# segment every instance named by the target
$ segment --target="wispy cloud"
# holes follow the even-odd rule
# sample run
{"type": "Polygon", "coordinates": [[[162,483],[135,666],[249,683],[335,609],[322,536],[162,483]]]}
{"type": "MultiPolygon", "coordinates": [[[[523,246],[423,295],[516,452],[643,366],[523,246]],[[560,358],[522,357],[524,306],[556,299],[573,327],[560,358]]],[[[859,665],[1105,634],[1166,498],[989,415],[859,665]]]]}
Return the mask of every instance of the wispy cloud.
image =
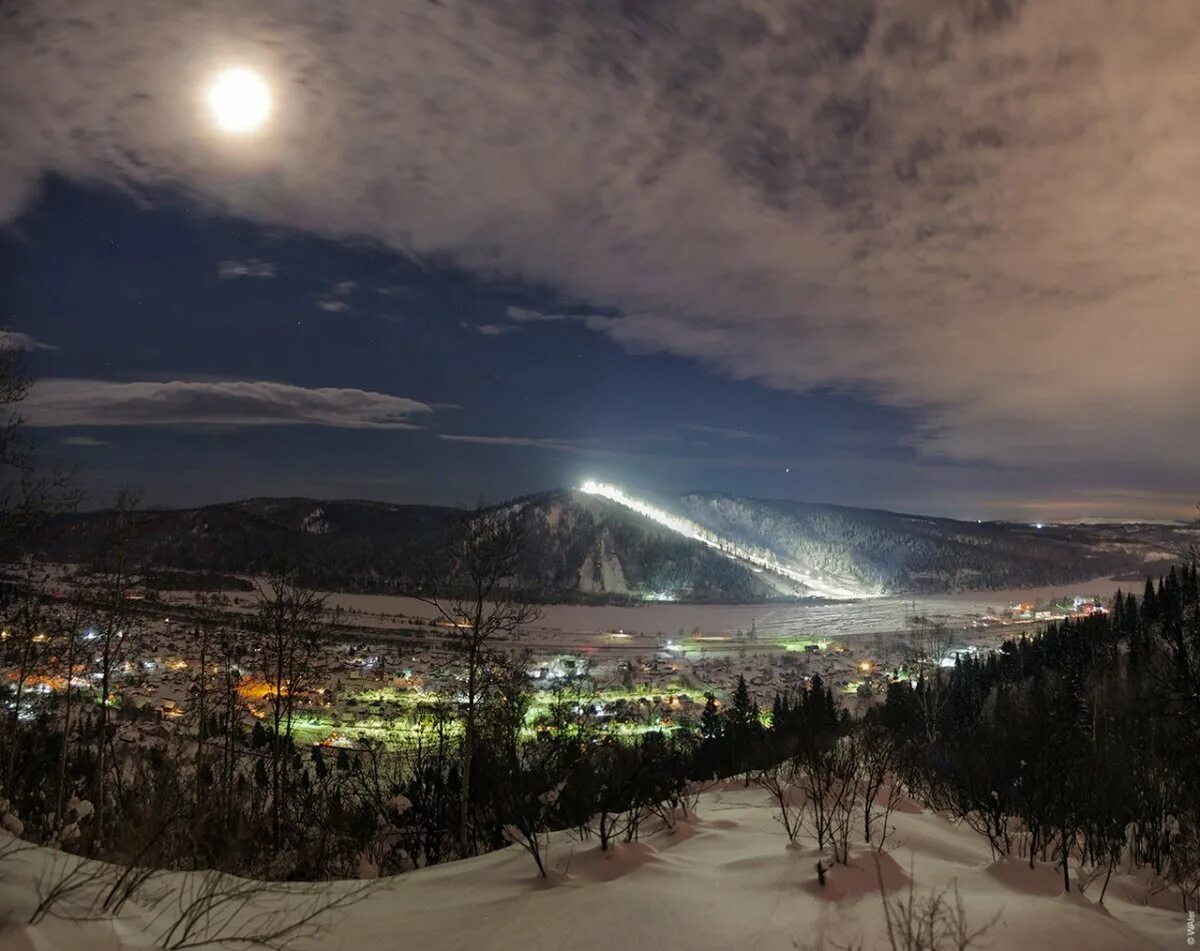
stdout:
{"type": "Polygon", "coordinates": [[[419,401],[361,389],[341,388],[308,388],[266,381],[222,381],[121,382],[81,379],[47,379],[36,382],[21,409],[32,427],[149,426],[221,426],[308,425],[353,429],[416,429],[416,420],[433,412],[430,406],[419,401]]]}
{"type": "Polygon", "coordinates": [[[511,305],[506,308],[505,315],[509,320],[517,323],[562,322],[585,322],[589,319],[587,315],[570,313],[548,313],[511,305]]]}
{"type": "Polygon", "coordinates": [[[495,336],[510,335],[521,331],[521,327],[505,324],[497,324],[493,323],[477,324],[463,323],[461,326],[465,329],[471,329],[480,334],[486,336],[495,336]]]}
{"type": "Polygon", "coordinates": [[[57,346],[48,344],[36,340],[28,334],[20,332],[5,330],[0,330],[0,351],[13,350],[28,352],[36,350],[51,351],[61,349],[57,346]]]}
{"type": "Polygon", "coordinates": [[[596,455],[614,455],[615,451],[605,447],[597,440],[547,437],[501,436],[457,434],[438,434],[436,438],[449,442],[490,446],[515,447],[549,450],[560,452],[596,455]]]}
{"type": "Polygon", "coordinates": [[[661,430],[655,430],[633,435],[629,437],[631,441],[639,443],[677,446],[685,442],[684,438],[676,432],[661,430]]]}
{"type": "Polygon", "coordinates": [[[273,278],[277,276],[276,266],[272,263],[258,258],[252,258],[244,260],[223,260],[218,263],[217,274],[220,279],[225,280],[239,278],[273,278]]]}
{"type": "Polygon", "coordinates": [[[353,280],[346,280],[332,284],[321,298],[316,301],[318,307],[330,313],[342,313],[352,309],[351,304],[345,299],[352,295],[358,286],[357,282],[353,280]]]}
{"type": "Polygon", "coordinates": [[[780,442],[779,438],[771,435],[734,428],[719,427],[702,424],[682,424],[680,428],[686,430],[726,440],[767,444],[780,442]]]}
{"type": "Polygon", "coordinates": [[[663,431],[647,431],[621,434],[608,437],[582,437],[576,438],[509,435],[438,434],[437,438],[445,441],[490,446],[527,448],[596,456],[616,456],[632,458],[655,458],[674,457],[680,449],[703,448],[706,444],[687,440],[675,433],[663,431]]]}

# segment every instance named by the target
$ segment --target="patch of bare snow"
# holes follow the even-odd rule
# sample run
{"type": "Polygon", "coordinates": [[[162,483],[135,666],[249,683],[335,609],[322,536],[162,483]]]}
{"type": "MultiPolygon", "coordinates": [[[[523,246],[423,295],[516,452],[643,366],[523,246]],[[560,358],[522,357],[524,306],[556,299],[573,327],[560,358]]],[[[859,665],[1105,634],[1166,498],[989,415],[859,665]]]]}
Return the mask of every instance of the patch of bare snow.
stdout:
{"type": "MultiPolygon", "coordinates": [[[[1115,875],[1103,907],[1095,885],[1086,896],[1062,894],[1061,872],[1016,861],[992,862],[985,842],[967,827],[921,809],[893,813],[891,846],[878,860],[868,847],[855,848],[849,865],[833,865],[824,888],[817,883],[816,862],[830,863],[806,835],[790,846],[776,818],[767,794],[732,782],[702,795],[695,815],[681,822],[674,833],[662,829],[605,854],[594,839],[579,841],[561,833],[551,837],[548,880],[538,880],[529,857],[519,847],[386,879],[364,901],[341,914],[324,936],[293,948],[474,948],[492,951],[604,951],[616,947],[650,951],[679,948],[706,949],[887,948],[879,877],[895,901],[906,897],[911,876],[918,899],[932,890],[957,888],[972,928],[997,920],[980,945],[996,951],[1054,948],[1058,951],[1113,951],[1184,946],[1184,916],[1178,908],[1149,906],[1137,878],[1115,875]]],[[[0,901],[13,924],[0,935],[0,949],[84,948],[117,951],[154,945],[152,910],[129,905],[118,924],[47,919],[32,927],[23,924],[36,901],[37,883],[53,865],[56,853],[36,849],[13,860],[0,877],[0,901]]],[[[182,888],[186,874],[163,877],[167,890],[182,888]]],[[[333,890],[357,887],[355,883],[333,883],[333,890]]]]}

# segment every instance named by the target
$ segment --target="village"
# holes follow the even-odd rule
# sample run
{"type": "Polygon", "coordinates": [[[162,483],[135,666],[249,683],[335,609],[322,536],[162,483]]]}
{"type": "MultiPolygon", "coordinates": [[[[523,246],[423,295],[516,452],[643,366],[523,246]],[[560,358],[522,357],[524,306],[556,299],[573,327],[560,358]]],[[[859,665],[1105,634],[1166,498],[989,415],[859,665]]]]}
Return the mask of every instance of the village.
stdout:
{"type": "MultiPolygon", "coordinates": [[[[893,681],[915,683],[914,651],[925,651],[929,662],[949,668],[959,657],[997,649],[1004,640],[1057,618],[1085,616],[1105,609],[1098,598],[1073,596],[1050,603],[1014,602],[1004,611],[959,618],[915,619],[912,631],[805,637],[756,629],[706,633],[698,627],[673,637],[621,630],[592,633],[533,629],[497,646],[522,663],[534,693],[526,724],[531,731],[544,724],[551,706],[566,697],[588,706],[598,726],[626,735],[697,724],[710,694],[719,708],[742,677],[761,708],[768,710],[776,694],[795,695],[818,676],[856,713],[881,699],[893,681]],[[932,648],[913,641],[918,623],[937,634],[932,648]]],[[[411,741],[463,703],[463,686],[454,648],[455,631],[442,620],[409,615],[369,616],[350,610],[331,623],[315,659],[311,681],[298,690],[293,735],[297,743],[352,747],[368,741],[395,748],[411,741]]],[[[110,703],[119,708],[122,735],[131,742],[147,732],[161,740],[194,729],[202,690],[212,698],[224,683],[237,695],[240,717],[248,724],[269,720],[273,691],[258,647],[248,643],[226,669],[202,636],[194,593],[176,592],[167,597],[130,595],[137,605],[128,630],[122,633],[119,663],[112,669],[110,703]]],[[[100,675],[86,660],[98,633],[89,627],[81,632],[70,687],[84,695],[95,694],[100,675]]],[[[244,627],[254,599],[241,596],[226,600],[222,615],[205,614],[204,625],[244,627]]],[[[36,695],[66,690],[65,668],[51,665],[29,677],[25,689],[36,695]]],[[[45,658],[64,656],[66,635],[40,632],[33,638],[45,658]]],[[[21,713],[35,716],[35,703],[21,713]]]]}

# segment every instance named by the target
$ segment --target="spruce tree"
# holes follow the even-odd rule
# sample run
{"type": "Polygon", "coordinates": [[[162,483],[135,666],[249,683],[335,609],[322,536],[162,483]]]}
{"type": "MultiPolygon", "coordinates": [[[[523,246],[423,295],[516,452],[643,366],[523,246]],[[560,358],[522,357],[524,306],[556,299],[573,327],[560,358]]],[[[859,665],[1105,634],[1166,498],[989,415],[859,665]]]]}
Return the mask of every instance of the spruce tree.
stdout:
{"type": "Polygon", "coordinates": [[[749,728],[753,717],[753,707],[748,688],[743,675],[739,675],[730,710],[731,725],[736,729],[744,730],[749,728]]]}
{"type": "Polygon", "coordinates": [[[708,740],[717,740],[723,732],[720,715],[718,711],[715,695],[710,692],[706,695],[706,703],[701,717],[700,732],[703,739],[708,740]]]}
{"type": "Polygon", "coordinates": [[[1158,605],[1158,599],[1152,579],[1147,579],[1146,585],[1141,607],[1141,617],[1144,627],[1157,621],[1159,616],[1158,605]]]}

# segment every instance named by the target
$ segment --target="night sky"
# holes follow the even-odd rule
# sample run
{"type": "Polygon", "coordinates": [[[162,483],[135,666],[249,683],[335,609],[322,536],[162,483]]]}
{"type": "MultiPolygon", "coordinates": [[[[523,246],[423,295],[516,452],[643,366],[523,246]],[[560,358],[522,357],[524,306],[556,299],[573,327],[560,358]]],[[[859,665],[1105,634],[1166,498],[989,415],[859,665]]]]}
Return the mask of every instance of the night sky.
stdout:
{"type": "Polygon", "coordinates": [[[43,457],[75,465],[92,506],[135,484],[151,505],[191,505],[263,494],[471,504],[602,478],[661,491],[704,489],[980,518],[1188,517],[1200,492],[1200,71],[1200,22],[1190,1],[1155,0],[1153,20],[1134,3],[865,2],[447,3],[15,2],[0,15],[0,320],[3,345],[25,349],[36,382],[25,411],[43,457]],[[236,136],[216,127],[204,96],[216,74],[250,68],[270,87],[273,109],[260,129],[236,136]]]}

